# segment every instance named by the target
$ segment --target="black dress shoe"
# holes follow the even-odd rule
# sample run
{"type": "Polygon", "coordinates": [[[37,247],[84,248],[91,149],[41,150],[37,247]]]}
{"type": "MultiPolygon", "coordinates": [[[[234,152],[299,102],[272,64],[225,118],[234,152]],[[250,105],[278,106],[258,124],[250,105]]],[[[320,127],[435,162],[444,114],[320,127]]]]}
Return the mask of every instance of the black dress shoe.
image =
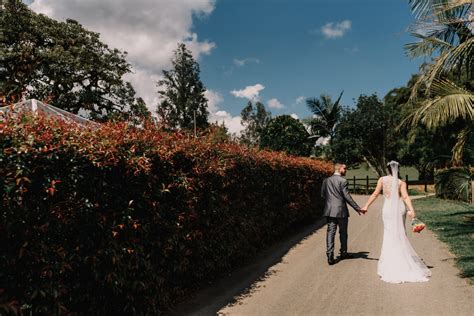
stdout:
{"type": "Polygon", "coordinates": [[[347,253],[341,253],[339,257],[341,261],[342,260],[347,259],[351,259],[355,258],[353,254],[347,253]]]}
{"type": "Polygon", "coordinates": [[[335,264],[336,262],[333,255],[329,255],[331,256],[328,256],[328,264],[331,265],[335,264]]]}

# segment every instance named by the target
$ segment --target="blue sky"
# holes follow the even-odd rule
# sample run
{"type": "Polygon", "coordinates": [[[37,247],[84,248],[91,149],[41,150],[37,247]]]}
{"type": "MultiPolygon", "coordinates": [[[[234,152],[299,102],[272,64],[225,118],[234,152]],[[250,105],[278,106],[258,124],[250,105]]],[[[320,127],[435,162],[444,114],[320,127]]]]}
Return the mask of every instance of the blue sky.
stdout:
{"type": "Polygon", "coordinates": [[[361,94],[378,93],[381,97],[392,88],[405,84],[412,73],[417,72],[420,61],[413,61],[406,57],[402,45],[413,40],[405,31],[413,19],[406,1],[397,0],[373,1],[307,1],[303,0],[283,1],[237,1],[224,0],[218,1],[213,14],[196,23],[195,29],[201,38],[209,39],[216,43],[216,48],[201,60],[202,78],[207,87],[222,94],[224,99],[221,107],[237,115],[246,101],[231,95],[230,91],[261,83],[265,88],[260,93],[260,99],[266,103],[272,98],[278,99],[285,107],[281,109],[270,109],[274,114],[295,113],[300,117],[310,115],[305,104],[295,102],[299,96],[314,97],[326,92],[336,98],[340,91],[344,90],[343,101],[344,105],[354,105],[353,100],[361,94]],[[327,38],[320,29],[329,22],[334,26],[343,21],[350,21],[350,26],[341,37],[327,38]],[[234,59],[243,60],[249,58],[244,66],[235,65],[234,59]]]}
{"type": "Polygon", "coordinates": [[[153,112],[158,102],[155,83],[160,77],[162,69],[169,69],[172,53],[178,42],[185,41],[201,65],[201,79],[208,90],[207,95],[210,104],[211,120],[224,121],[231,131],[238,132],[241,128],[239,114],[249,99],[262,101],[274,115],[293,114],[300,118],[310,116],[303,99],[326,93],[336,98],[343,89],[343,105],[353,106],[356,98],[361,94],[377,93],[381,97],[391,89],[405,84],[413,73],[417,73],[421,60],[411,60],[404,54],[403,45],[415,40],[405,31],[414,20],[407,0],[185,0],[102,0],[31,0],[27,2],[33,10],[61,20],[68,18],[76,19],[89,29],[100,33],[103,40],[112,46],[129,52],[128,59],[134,67],[134,74],[128,77],[153,112]]]}

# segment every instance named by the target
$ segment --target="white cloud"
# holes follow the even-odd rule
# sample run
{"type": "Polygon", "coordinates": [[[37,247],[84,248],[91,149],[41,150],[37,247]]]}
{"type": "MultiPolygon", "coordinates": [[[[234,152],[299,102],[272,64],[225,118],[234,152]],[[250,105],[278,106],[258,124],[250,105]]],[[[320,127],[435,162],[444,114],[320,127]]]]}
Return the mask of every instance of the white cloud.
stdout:
{"type": "Polygon", "coordinates": [[[271,98],[267,103],[269,107],[269,108],[280,109],[284,108],[284,106],[278,99],[274,98],[271,98]]]}
{"type": "Polygon", "coordinates": [[[294,113],[290,115],[292,118],[293,116],[293,118],[298,120],[299,118],[297,114],[294,113]]]}
{"type": "Polygon", "coordinates": [[[134,67],[134,73],[127,78],[133,83],[138,95],[144,98],[151,110],[157,105],[153,102],[157,97],[156,79],[160,76],[163,69],[169,69],[171,65],[170,61],[178,42],[184,42],[197,60],[203,55],[210,53],[215,46],[212,42],[199,40],[197,34],[192,31],[194,17],[202,18],[211,14],[215,7],[215,0],[104,0],[100,1],[94,0],[34,0],[30,7],[35,11],[60,20],[71,18],[77,20],[88,29],[101,34],[101,39],[111,47],[129,52],[127,59],[134,67]]]}
{"type": "Polygon", "coordinates": [[[341,22],[331,22],[326,24],[321,27],[321,31],[325,37],[330,39],[342,37],[345,33],[351,29],[352,24],[350,20],[345,20],[341,22]]]}
{"type": "Polygon", "coordinates": [[[243,130],[243,126],[241,124],[241,116],[233,116],[229,113],[219,108],[219,104],[223,102],[223,96],[217,92],[210,90],[206,90],[205,96],[208,100],[208,109],[210,114],[209,117],[209,122],[213,123],[217,121],[219,124],[223,122],[228,129],[230,133],[234,133],[239,136],[242,130],[243,130]]]}
{"type": "Polygon", "coordinates": [[[253,62],[259,65],[260,61],[258,58],[254,58],[250,57],[252,58],[238,59],[234,59],[234,63],[235,65],[240,67],[244,66],[249,63],[253,62]]]}
{"type": "Polygon", "coordinates": [[[306,98],[304,96],[300,96],[295,99],[295,104],[300,104],[304,102],[306,98]]]}
{"type": "Polygon", "coordinates": [[[241,123],[241,117],[239,116],[233,116],[229,113],[225,111],[218,111],[211,117],[210,122],[216,122],[216,121],[220,124],[222,121],[228,129],[231,134],[235,134],[240,137],[241,132],[244,128],[241,123]]]}
{"type": "Polygon", "coordinates": [[[347,48],[349,47],[344,48],[344,51],[350,54],[354,54],[360,51],[357,45],[356,45],[351,48],[347,48]]]}
{"type": "Polygon", "coordinates": [[[206,90],[204,94],[206,98],[208,101],[208,110],[210,113],[214,113],[220,110],[218,105],[223,101],[223,98],[221,94],[217,92],[210,90],[206,90]]]}
{"type": "Polygon", "coordinates": [[[260,91],[262,91],[265,87],[260,84],[256,84],[252,86],[247,86],[243,89],[239,90],[232,90],[230,93],[236,97],[241,98],[245,98],[253,101],[258,100],[260,91]]]}

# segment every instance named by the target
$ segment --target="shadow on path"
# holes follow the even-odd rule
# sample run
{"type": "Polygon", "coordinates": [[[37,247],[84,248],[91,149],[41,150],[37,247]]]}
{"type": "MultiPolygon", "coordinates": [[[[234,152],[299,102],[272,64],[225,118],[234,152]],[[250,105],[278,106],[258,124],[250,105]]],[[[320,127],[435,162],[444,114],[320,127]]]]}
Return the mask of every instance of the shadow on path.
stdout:
{"type": "Polygon", "coordinates": [[[301,231],[287,238],[264,250],[249,264],[234,271],[226,277],[216,280],[211,284],[205,288],[198,291],[194,296],[179,304],[166,314],[173,315],[214,315],[225,306],[236,304],[239,298],[249,295],[256,290],[255,285],[256,283],[269,277],[278,271],[269,270],[271,267],[281,262],[283,257],[293,248],[301,243],[326,224],[326,219],[322,218],[315,223],[303,228],[301,231]]]}
{"type": "Polygon", "coordinates": [[[346,260],[362,259],[369,260],[380,260],[377,258],[370,258],[369,255],[370,252],[362,251],[363,252],[351,253],[353,252],[349,253],[353,256],[353,258],[343,259],[346,260]]]}

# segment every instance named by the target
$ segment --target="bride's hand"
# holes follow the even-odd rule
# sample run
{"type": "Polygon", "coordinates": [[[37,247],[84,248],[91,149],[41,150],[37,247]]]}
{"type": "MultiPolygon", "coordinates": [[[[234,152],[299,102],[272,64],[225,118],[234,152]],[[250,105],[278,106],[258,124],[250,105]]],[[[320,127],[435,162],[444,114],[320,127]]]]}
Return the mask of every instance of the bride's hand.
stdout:
{"type": "Polygon", "coordinates": [[[411,217],[409,218],[413,219],[417,216],[416,215],[414,211],[407,211],[407,214],[411,217]]]}

